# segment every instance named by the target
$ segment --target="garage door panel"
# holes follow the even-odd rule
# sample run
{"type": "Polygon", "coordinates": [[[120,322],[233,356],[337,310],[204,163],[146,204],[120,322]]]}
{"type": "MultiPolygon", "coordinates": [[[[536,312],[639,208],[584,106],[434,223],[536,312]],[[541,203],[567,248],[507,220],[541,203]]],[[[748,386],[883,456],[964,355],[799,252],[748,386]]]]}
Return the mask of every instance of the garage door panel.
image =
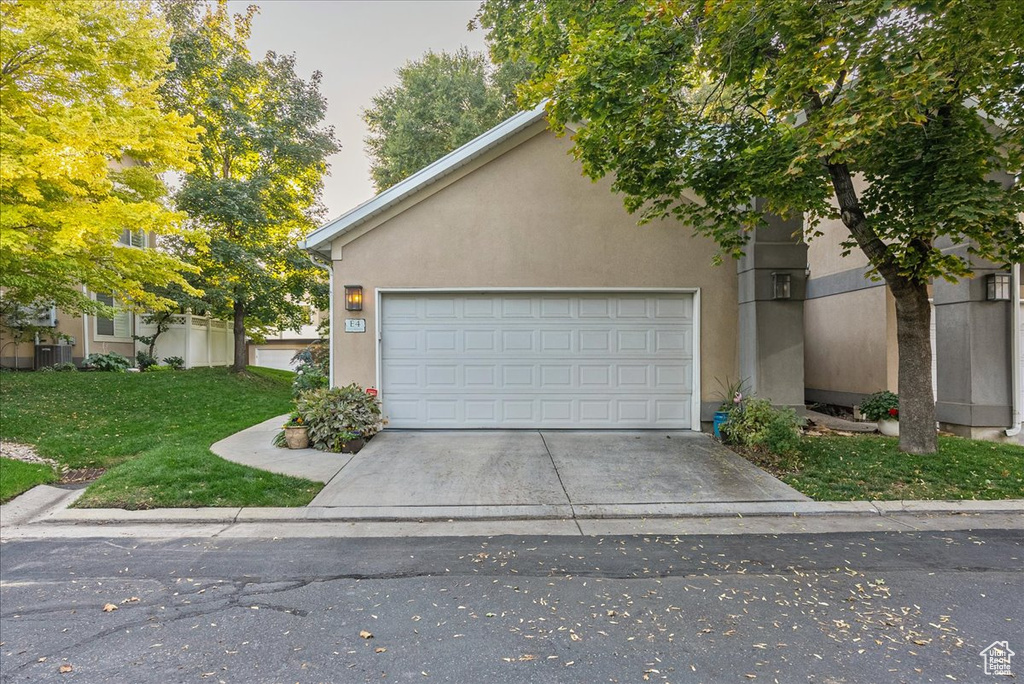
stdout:
{"type": "Polygon", "coordinates": [[[672,298],[658,297],[655,301],[655,316],[659,319],[681,319],[692,320],[692,298],[672,298]]]}
{"type": "Polygon", "coordinates": [[[528,318],[534,316],[533,298],[526,296],[520,297],[506,297],[501,299],[502,307],[502,316],[508,318],[528,318]]]}
{"type": "Polygon", "coordinates": [[[544,297],[540,299],[539,315],[543,318],[556,318],[564,320],[573,316],[574,302],[567,297],[544,297]]]}
{"type": "Polygon", "coordinates": [[[561,388],[566,389],[575,387],[573,369],[572,365],[567,364],[545,364],[540,366],[541,378],[541,383],[544,387],[561,388]]]}
{"type": "Polygon", "coordinates": [[[478,318],[491,319],[495,317],[495,306],[496,302],[492,299],[478,298],[468,298],[463,300],[463,316],[468,319],[478,318]]]}
{"type": "Polygon", "coordinates": [[[615,351],[620,353],[637,352],[648,352],[650,349],[649,330],[633,330],[618,330],[617,335],[615,351]]]}
{"type": "Polygon", "coordinates": [[[393,427],[581,427],[689,429],[692,425],[693,353],[693,295],[634,295],[591,293],[564,295],[532,294],[384,294],[381,313],[381,385],[385,410],[393,427]]]}
{"type": "Polygon", "coordinates": [[[575,344],[575,340],[574,331],[566,329],[567,330],[547,330],[541,331],[540,338],[540,350],[542,353],[553,352],[570,352],[574,350],[575,344]]]}
{"type": "Polygon", "coordinates": [[[503,330],[501,337],[501,349],[504,353],[515,352],[533,351],[536,349],[534,338],[536,333],[532,330],[503,330]]]}

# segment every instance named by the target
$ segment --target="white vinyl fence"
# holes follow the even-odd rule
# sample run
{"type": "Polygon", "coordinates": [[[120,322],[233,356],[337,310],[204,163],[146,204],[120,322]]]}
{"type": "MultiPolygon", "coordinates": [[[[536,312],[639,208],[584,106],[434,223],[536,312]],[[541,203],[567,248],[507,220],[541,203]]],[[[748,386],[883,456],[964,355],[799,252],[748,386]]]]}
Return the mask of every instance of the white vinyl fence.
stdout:
{"type": "MultiPolygon", "coordinates": [[[[155,355],[161,364],[165,358],[175,356],[184,358],[186,368],[201,366],[225,366],[231,364],[233,355],[233,340],[232,321],[227,321],[189,314],[180,314],[172,317],[170,327],[157,338],[155,355]]],[[[156,324],[147,324],[143,316],[136,316],[136,335],[143,336],[151,336],[156,330],[156,324]]],[[[136,341],[136,350],[147,350],[148,346],[136,341]]]]}

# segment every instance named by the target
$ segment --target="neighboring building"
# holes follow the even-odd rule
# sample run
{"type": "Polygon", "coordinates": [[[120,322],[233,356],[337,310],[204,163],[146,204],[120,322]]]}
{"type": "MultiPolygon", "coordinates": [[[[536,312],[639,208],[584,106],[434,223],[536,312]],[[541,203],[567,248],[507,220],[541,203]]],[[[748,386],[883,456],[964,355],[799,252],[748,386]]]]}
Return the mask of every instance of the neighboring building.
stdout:
{"type": "MultiPolygon", "coordinates": [[[[41,308],[33,323],[52,332],[18,342],[12,338],[11,331],[0,328],[0,365],[4,368],[31,369],[68,361],[80,365],[89,354],[116,352],[135,362],[135,353],[148,347],[132,337],[152,334],[154,327],[146,322],[145,317],[119,307],[119,302],[107,295],[91,293],[90,297],[116,309],[112,318],[86,314],[74,315],[55,308],[41,308]]],[[[233,349],[231,323],[188,314],[180,314],[173,317],[170,329],[158,337],[155,356],[160,360],[172,355],[184,359],[186,367],[228,365],[233,349]]],[[[145,249],[155,244],[156,235],[150,233],[124,230],[118,242],[125,247],[145,249]]]]}
{"type": "MultiPolygon", "coordinates": [[[[1019,423],[1024,396],[1021,379],[1022,352],[1020,342],[1024,320],[1019,296],[1014,299],[1011,272],[974,259],[975,278],[952,284],[940,279],[929,286],[933,302],[932,343],[932,376],[936,399],[936,417],[942,429],[975,438],[1023,440],[1020,434],[1008,436],[1019,423]],[[1000,276],[1000,292],[988,293],[989,276],[1000,276]]],[[[839,220],[822,224],[823,235],[810,242],[808,253],[809,275],[804,312],[806,401],[854,408],[869,394],[885,389],[898,393],[898,353],[894,299],[883,282],[867,279],[868,261],[859,249],[843,259],[840,245],[850,234],[839,220]]],[[[946,250],[968,257],[966,247],[949,245],[946,250]]],[[[1021,292],[1018,275],[1017,292],[1021,292]]]]}
{"type": "Polygon", "coordinates": [[[541,107],[512,118],[416,174],[310,234],[304,246],[332,262],[332,383],[378,387],[391,428],[628,428],[701,429],[721,403],[721,384],[745,377],[759,395],[803,409],[803,305],[806,247],[793,239],[800,226],[770,218],[771,227],[759,232],[738,267],[711,265],[715,245],[672,219],[638,227],[604,179],[595,183],[583,176],[570,154],[571,142],[549,132],[541,107]]]}
{"type": "Polygon", "coordinates": [[[318,327],[322,321],[328,317],[328,312],[314,312],[312,324],[303,326],[299,331],[289,330],[279,332],[275,335],[267,335],[264,342],[258,343],[250,341],[248,345],[248,361],[250,365],[288,370],[293,370],[296,364],[292,362],[293,356],[310,344],[319,340],[318,327]]]}

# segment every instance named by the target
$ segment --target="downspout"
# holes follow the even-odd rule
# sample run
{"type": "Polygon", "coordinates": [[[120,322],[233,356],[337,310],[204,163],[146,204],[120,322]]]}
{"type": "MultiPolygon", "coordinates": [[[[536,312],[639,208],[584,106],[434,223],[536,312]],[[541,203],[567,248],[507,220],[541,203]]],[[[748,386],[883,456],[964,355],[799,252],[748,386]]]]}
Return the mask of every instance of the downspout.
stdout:
{"type": "Polygon", "coordinates": [[[329,317],[328,321],[329,325],[328,349],[329,355],[328,363],[329,367],[329,387],[333,388],[335,384],[334,345],[334,277],[333,266],[319,262],[315,258],[313,252],[309,251],[307,255],[312,264],[327,271],[329,276],[329,317]]]}
{"type": "Polygon", "coordinates": [[[1004,432],[1009,437],[1014,437],[1021,433],[1022,426],[1022,408],[1021,404],[1022,384],[1022,365],[1021,360],[1022,350],[1020,310],[1021,306],[1021,264],[1013,264],[1011,271],[1011,310],[1010,314],[1011,328],[1011,386],[1012,426],[1004,432]]]}
{"type": "MultiPolygon", "coordinates": [[[[89,316],[87,313],[83,313],[83,359],[88,357],[90,353],[89,350],[89,340],[90,336],[89,323],[89,316]]],[[[82,287],[83,293],[87,298],[89,296],[87,287],[84,284],[82,287]]]]}

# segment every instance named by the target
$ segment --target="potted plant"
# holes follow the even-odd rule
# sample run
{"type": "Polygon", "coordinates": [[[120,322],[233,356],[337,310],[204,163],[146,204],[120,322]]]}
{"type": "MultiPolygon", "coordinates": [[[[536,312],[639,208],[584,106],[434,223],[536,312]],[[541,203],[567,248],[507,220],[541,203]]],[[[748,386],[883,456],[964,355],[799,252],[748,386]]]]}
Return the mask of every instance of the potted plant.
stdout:
{"type": "Polygon", "coordinates": [[[302,415],[297,412],[292,412],[287,423],[283,427],[285,444],[291,449],[300,449],[309,447],[309,442],[308,427],[302,415]]]}
{"type": "Polygon", "coordinates": [[[887,436],[899,436],[899,400],[897,395],[888,391],[881,391],[871,395],[862,402],[860,408],[861,414],[869,420],[877,421],[879,432],[887,436]]]}
{"type": "Polygon", "coordinates": [[[374,435],[381,430],[386,420],[382,417],[380,400],[357,385],[353,384],[343,387],[311,389],[299,394],[298,408],[309,427],[310,445],[316,449],[334,452],[355,453],[374,435]]]}
{"type": "Polygon", "coordinates": [[[365,441],[358,432],[343,431],[337,435],[339,446],[338,451],[341,453],[347,453],[356,454],[365,445],[365,441]]]}
{"type": "Polygon", "coordinates": [[[733,411],[742,412],[745,395],[747,390],[745,381],[740,380],[735,383],[731,383],[727,380],[725,384],[716,380],[722,390],[720,394],[721,404],[719,408],[714,414],[713,431],[715,437],[721,439],[721,428],[728,420],[733,411]]]}

